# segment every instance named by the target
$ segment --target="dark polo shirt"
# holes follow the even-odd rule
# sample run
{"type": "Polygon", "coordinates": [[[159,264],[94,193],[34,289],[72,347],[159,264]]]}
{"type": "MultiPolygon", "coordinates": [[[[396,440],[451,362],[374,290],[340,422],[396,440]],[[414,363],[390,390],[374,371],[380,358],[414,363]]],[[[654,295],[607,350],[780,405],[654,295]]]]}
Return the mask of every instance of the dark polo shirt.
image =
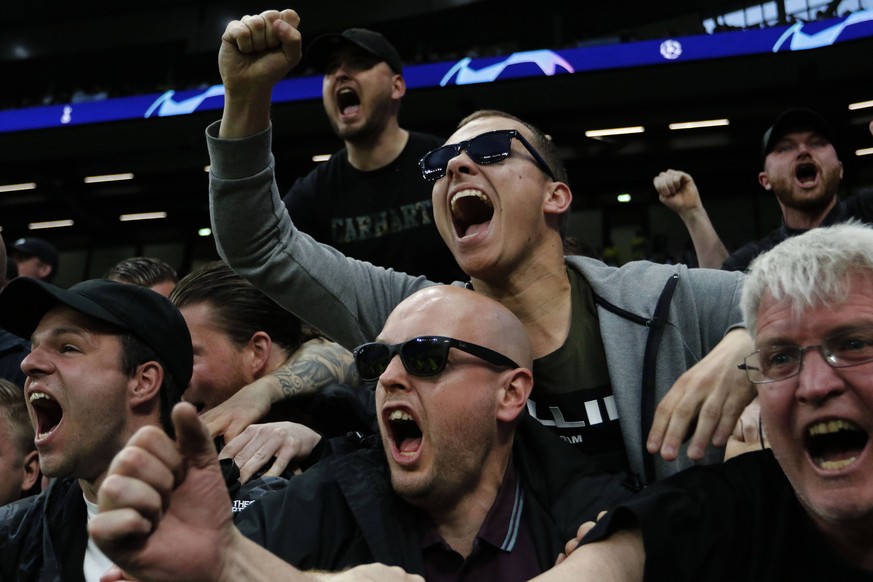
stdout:
{"type": "Polygon", "coordinates": [[[503,582],[528,580],[540,573],[529,526],[524,516],[524,495],[511,458],[494,502],[474,541],[471,554],[465,559],[445,542],[439,534],[435,525],[426,515],[422,514],[422,549],[427,581],[432,582],[499,580],[503,582]]]}

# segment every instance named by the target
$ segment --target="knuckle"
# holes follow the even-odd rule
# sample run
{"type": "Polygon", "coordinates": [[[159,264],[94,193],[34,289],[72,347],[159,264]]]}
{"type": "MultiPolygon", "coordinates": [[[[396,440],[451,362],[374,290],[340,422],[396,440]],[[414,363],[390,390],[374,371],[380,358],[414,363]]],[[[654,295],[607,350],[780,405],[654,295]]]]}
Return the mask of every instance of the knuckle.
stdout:
{"type": "Polygon", "coordinates": [[[113,473],[129,475],[145,461],[145,456],[143,451],[135,447],[124,447],[116,456],[112,462],[112,469],[113,473]]]}
{"type": "Polygon", "coordinates": [[[722,416],[722,411],[720,407],[710,406],[705,406],[701,408],[699,414],[699,418],[702,420],[709,421],[713,422],[721,420],[722,416]]]}
{"type": "Polygon", "coordinates": [[[695,415],[697,411],[697,407],[687,402],[680,402],[673,410],[673,415],[680,418],[690,418],[695,415]]]}
{"type": "Polygon", "coordinates": [[[126,490],[124,479],[117,475],[109,475],[104,480],[100,488],[100,495],[112,500],[118,499],[122,493],[126,490]]]}

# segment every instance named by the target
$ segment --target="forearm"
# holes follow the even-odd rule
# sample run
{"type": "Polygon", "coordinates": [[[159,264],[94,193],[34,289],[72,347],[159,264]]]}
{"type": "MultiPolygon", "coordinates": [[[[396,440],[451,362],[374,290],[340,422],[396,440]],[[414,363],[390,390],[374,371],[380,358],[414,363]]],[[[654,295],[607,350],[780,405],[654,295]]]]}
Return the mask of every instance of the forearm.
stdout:
{"type": "Polygon", "coordinates": [[[207,129],[207,138],[212,166],[210,177],[210,207],[216,246],[222,259],[238,273],[279,304],[348,349],[375,338],[392,309],[407,296],[432,283],[425,279],[387,270],[346,257],[334,249],[317,243],[294,226],[279,195],[274,179],[269,130],[245,140],[223,140],[216,137],[217,129],[214,124],[207,129]]]}
{"type": "Polygon", "coordinates": [[[636,529],[618,531],[605,540],[580,546],[574,551],[560,564],[533,579],[537,582],[583,582],[587,581],[606,582],[637,582],[642,580],[645,564],[645,552],[640,531],[636,529]]]}
{"type": "Polygon", "coordinates": [[[273,582],[280,579],[286,582],[312,582],[315,578],[306,574],[242,535],[239,531],[235,529],[234,540],[223,554],[223,563],[219,577],[215,582],[237,582],[241,580],[252,582],[273,582]]]}
{"type": "Polygon", "coordinates": [[[352,353],[336,343],[318,339],[308,341],[299,349],[279,368],[268,375],[271,388],[271,403],[297,396],[315,393],[327,385],[338,383],[357,385],[358,381],[352,353]]]}
{"type": "Polygon", "coordinates": [[[691,237],[700,267],[718,269],[728,256],[728,252],[703,208],[701,207],[679,214],[691,237]]]}

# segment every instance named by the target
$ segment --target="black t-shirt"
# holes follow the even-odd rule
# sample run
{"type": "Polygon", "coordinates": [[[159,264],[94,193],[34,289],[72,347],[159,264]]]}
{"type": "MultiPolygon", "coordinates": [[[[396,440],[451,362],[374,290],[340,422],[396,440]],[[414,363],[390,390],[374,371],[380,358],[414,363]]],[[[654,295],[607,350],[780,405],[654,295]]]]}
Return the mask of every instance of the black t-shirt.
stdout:
{"type": "Polygon", "coordinates": [[[535,381],[533,391],[528,403],[529,412],[558,435],[598,461],[603,469],[611,472],[626,471],[629,466],[614,399],[592,289],[582,275],[573,269],[567,268],[571,285],[571,323],[567,341],[555,351],[534,361],[533,370],[535,381]]]}
{"type": "Polygon", "coordinates": [[[348,162],[346,149],[342,149],[307,175],[297,180],[283,199],[296,226],[320,242],[330,245],[350,257],[413,275],[424,275],[430,280],[447,283],[465,278],[434,225],[431,196],[432,184],[422,178],[417,162],[425,153],[444,144],[443,140],[435,136],[410,131],[407,145],[396,159],[385,167],[372,171],[358,171],[348,162]]]}
{"type": "MultiPolygon", "coordinates": [[[[784,223],[781,227],[771,232],[763,238],[753,242],[748,243],[729,255],[722,265],[722,270],[739,271],[746,271],[754,258],[787,239],[807,231],[802,229],[790,229],[784,223]]],[[[850,197],[844,200],[839,200],[826,216],[820,226],[829,226],[846,222],[851,219],[856,219],[868,224],[873,223],[873,193],[866,193],[850,197]]]]}
{"type": "Polygon", "coordinates": [[[601,540],[614,531],[637,524],[641,530],[646,553],[645,580],[694,581],[838,581],[842,582],[873,581],[873,573],[855,568],[834,551],[799,503],[789,482],[770,450],[743,454],[723,464],[691,468],[650,486],[622,504],[598,523],[585,539],[585,543],[601,540]]]}

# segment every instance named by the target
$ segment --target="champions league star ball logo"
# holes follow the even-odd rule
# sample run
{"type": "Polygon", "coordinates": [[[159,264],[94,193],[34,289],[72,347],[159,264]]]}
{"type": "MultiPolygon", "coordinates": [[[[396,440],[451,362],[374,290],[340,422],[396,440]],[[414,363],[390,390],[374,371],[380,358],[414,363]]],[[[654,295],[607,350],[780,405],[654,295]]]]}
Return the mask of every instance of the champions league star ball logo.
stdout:
{"type": "Polygon", "coordinates": [[[665,59],[674,60],[678,58],[682,53],[682,48],[681,43],[675,40],[669,39],[661,43],[660,48],[660,53],[665,59]]]}

